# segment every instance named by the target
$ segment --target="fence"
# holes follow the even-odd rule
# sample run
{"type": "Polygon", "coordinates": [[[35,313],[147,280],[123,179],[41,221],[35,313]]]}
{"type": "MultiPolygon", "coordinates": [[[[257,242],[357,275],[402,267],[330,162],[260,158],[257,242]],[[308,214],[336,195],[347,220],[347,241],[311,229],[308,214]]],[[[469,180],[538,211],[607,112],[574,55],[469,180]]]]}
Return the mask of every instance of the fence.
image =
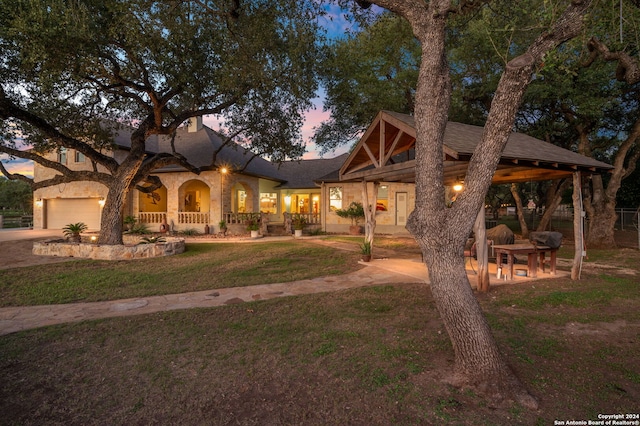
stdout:
{"type": "Polygon", "coordinates": [[[618,217],[616,224],[616,228],[621,230],[625,230],[638,229],[638,225],[640,217],[640,207],[636,209],[624,208],[616,209],[616,213],[618,217]]]}
{"type": "Polygon", "coordinates": [[[0,229],[5,228],[25,228],[33,226],[33,215],[13,216],[6,216],[0,215],[0,229]]]}

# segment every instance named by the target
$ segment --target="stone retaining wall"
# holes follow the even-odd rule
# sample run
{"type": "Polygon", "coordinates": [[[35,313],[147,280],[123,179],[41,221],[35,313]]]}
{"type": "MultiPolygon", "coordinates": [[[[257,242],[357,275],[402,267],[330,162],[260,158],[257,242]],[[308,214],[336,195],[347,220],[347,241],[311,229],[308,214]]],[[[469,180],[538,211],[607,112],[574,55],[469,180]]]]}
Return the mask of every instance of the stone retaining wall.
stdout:
{"type": "Polygon", "coordinates": [[[165,242],[148,244],[103,245],[99,245],[90,243],[71,243],[58,240],[52,240],[41,242],[35,242],[32,251],[34,255],[86,258],[102,260],[126,260],[159,257],[183,253],[185,250],[185,243],[183,238],[177,238],[167,237],[165,242]]]}

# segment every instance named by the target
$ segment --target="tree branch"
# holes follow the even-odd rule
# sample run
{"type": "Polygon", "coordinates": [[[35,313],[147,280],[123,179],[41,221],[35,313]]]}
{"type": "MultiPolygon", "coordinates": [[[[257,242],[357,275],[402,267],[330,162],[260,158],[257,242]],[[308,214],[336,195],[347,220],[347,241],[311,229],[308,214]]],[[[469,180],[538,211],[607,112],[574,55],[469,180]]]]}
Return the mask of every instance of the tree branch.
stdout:
{"type": "Polygon", "coordinates": [[[162,187],[162,183],[161,179],[157,176],[148,176],[142,180],[150,185],[144,186],[137,184],[134,187],[140,192],[148,194],[162,187]]]}
{"type": "Polygon", "coordinates": [[[617,61],[616,78],[619,81],[624,81],[630,84],[634,84],[640,81],[640,68],[637,60],[625,52],[611,52],[605,44],[601,42],[593,36],[589,41],[587,45],[590,52],[589,58],[582,64],[586,67],[590,66],[599,55],[604,61],[617,61]]]}
{"type": "MultiPolygon", "coordinates": [[[[99,152],[92,148],[87,144],[64,134],[40,117],[19,107],[8,98],[3,88],[0,86],[0,117],[5,118],[13,118],[28,123],[41,131],[47,137],[59,146],[73,149],[82,153],[87,157],[105,167],[113,174],[119,165],[116,160],[99,152]]],[[[22,158],[28,158],[24,155],[34,155],[32,154],[22,154],[26,151],[13,150],[12,155],[22,158]]],[[[0,147],[3,149],[11,150],[11,148],[5,147],[0,147]]],[[[5,150],[3,152],[10,153],[5,150]]],[[[43,158],[39,155],[38,158],[43,158]]],[[[29,158],[35,160],[34,158],[29,158]]]]}

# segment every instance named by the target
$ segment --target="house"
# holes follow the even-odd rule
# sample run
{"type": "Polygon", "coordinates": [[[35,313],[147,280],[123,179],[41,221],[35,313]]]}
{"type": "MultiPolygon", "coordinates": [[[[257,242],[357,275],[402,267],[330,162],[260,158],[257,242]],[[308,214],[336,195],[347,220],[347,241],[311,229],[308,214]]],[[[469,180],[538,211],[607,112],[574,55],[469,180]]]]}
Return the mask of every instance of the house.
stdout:
{"type": "MultiPolygon", "coordinates": [[[[325,211],[322,187],[315,184],[315,178],[339,169],[347,154],[332,158],[294,161],[275,164],[255,155],[236,144],[225,144],[221,136],[198,119],[178,130],[175,141],[176,150],[195,166],[204,168],[199,176],[177,165],[160,168],[153,173],[162,180],[163,186],[149,194],[136,190],[131,191],[126,202],[125,214],[134,216],[152,230],[157,230],[164,222],[177,231],[192,229],[203,232],[207,226],[211,232],[216,232],[221,219],[240,230],[248,214],[261,212],[270,224],[283,223],[283,213],[296,213],[305,215],[309,224],[320,226],[325,211]],[[207,167],[213,159],[214,167],[207,167]]],[[[100,230],[101,210],[108,191],[104,185],[95,182],[83,181],[55,185],[34,191],[34,229],[59,229],[68,224],[83,221],[92,230],[100,230]]],[[[70,150],[62,150],[57,153],[51,153],[48,158],[63,163],[73,170],[91,169],[92,165],[81,153],[70,150]]],[[[114,135],[114,150],[110,153],[118,160],[122,160],[130,146],[130,129],[120,127],[114,135]]],[[[155,136],[146,141],[149,154],[171,151],[171,139],[166,136],[155,136]]],[[[37,164],[34,168],[34,179],[38,181],[52,177],[57,172],[37,164]]],[[[341,207],[338,201],[333,201],[334,206],[341,207]]],[[[340,218],[346,228],[349,223],[340,218]]]]}
{"type": "MultiPolygon", "coordinates": [[[[382,110],[350,153],[332,158],[292,161],[274,164],[234,144],[224,145],[220,135],[197,120],[177,132],[175,148],[195,166],[207,166],[215,157],[214,166],[196,175],[179,166],[166,167],[155,171],[164,186],[150,194],[132,190],[126,204],[126,213],[156,229],[166,221],[173,230],[195,229],[202,232],[207,225],[214,232],[223,219],[229,224],[241,224],[247,214],[261,212],[270,224],[282,223],[286,212],[305,215],[308,223],[330,233],[347,231],[351,222],[336,215],[335,210],[348,207],[351,202],[363,200],[363,181],[378,181],[377,192],[368,200],[376,199],[376,233],[407,233],[405,227],[408,216],[415,206],[414,176],[415,123],[412,116],[382,110]]],[[[603,173],[611,169],[609,165],[519,133],[512,133],[494,177],[494,183],[518,182],[571,176],[574,172],[603,173]]],[[[34,228],[59,229],[69,223],[83,221],[94,231],[100,228],[101,201],[108,194],[105,186],[93,182],[75,182],[39,189],[34,192],[34,228]]],[[[468,162],[482,135],[483,128],[459,123],[449,123],[445,133],[445,182],[451,186],[464,179],[468,162]]],[[[61,151],[56,159],[75,169],[91,168],[80,153],[61,151]]],[[[147,148],[151,153],[171,151],[171,140],[163,135],[147,140],[147,148]]],[[[130,135],[124,129],[115,136],[115,159],[123,158],[129,146],[130,135]]],[[[51,176],[52,170],[36,165],[33,179],[38,180],[51,176]]]]}

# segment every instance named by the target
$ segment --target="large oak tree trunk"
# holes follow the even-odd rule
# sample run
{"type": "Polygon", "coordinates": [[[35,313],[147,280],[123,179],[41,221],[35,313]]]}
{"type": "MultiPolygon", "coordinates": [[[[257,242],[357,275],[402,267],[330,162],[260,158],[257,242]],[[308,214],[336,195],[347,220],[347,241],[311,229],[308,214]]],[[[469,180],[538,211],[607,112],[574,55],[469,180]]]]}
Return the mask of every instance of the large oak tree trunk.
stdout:
{"type": "Polygon", "coordinates": [[[444,55],[445,16],[436,12],[448,6],[448,1],[430,2],[429,21],[421,38],[423,48],[421,65],[416,94],[416,165],[416,207],[410,216],[407,227],[419,243],[428,269],[433,296],[454,348],[455,353],[454,384],[471,386],[495,403],[514,398],[527,407],[535,408],[538,404],[528,393],[504,362],[472,290],[464,268],[464,245],[471,230],[478,211],[484,204],[484,198],[510,131],[510,113],[515,117],[515,111],[528,80],[520,77],[531,74],[529,62],[516,63],[510,75],[511,84],[516,90],[504,90],[495,96],[503,102],[511,103],[511,108],[500,109],[501,115],[489,116],[494,127],[485,130],[483,141],[485,148],[475,153],[469,167],[466,187],[450,209],[444,203],[443,163],[443,139],[451,93],[448,64],[444,55]]]}
{"type": "Polygon", "coordinates": [[[464,269],[464,261],[459,254],[457,249],[450,245],[439,246],[436,253],[428,258],[432,294],[451,340],[456,359],[452,384],[459,386],[473,386],[483,394],[492,404],[499,404],[507,398],[512,398],[528,408],[535,408],[538,404],[527,392],[502,358],[493,336],[470,285],[464,269]]]}
{"type": "Polygon", "coordinates": [[[102,213],[101,220],[101,229],[98,241],[99,244],[108,245],[114,245],[123,244],[123,216],[125,201],[129,190],[128,187],[123,185],[118,182],[114,182],[109,187],[108,193],[102,213]]]}
{"type": "MultiPolygon", "coordinates": [[[[616,246],[614,230],[615,224],[617,217],[615,210],[615,198],[611,199],[604,187],[601,175],[594,175],[591,180],[591,186],[590,190],[585,188],[585,193],[584,206],[587,213],[588,221],[588,227],[586,241],[587,247],[594,248],[610,248],[616,246]]],[[[613,185],[610,181],[609,186],[613,185]]]]}
{"type": "MultiPolygon", "coordinates": [[[[584,185],[584,207],[589,221],[586,242],[588,247],[599,248],[610,248],[616,246],[614,229],[617,218],[615,211],[616,196],[623,180],[632,174],[636,167],[637,161],[640,157],[640,152],[637,148],[637,142],[640,137],[640,118],[637,118],[626,139],[620,145],[613,161],[614,168],[606,185],[600,175],[593,175],[589,185],[584,185]]],[[[583,155],[591,155],[588,135],[585,131],[581,131],[578,150],[583,155]]]]}
{"type": "Polygon", "coordinates": [[[478,211],[484,204],[484,199],[514,123],[516,113],[535,66],[547,52],[579,33],[589,1],[574,1],[550,29],[535,40],[524,54],[509,61],[496,90],[481,141],[470,160],[465,181],[467,186],[449,209],[445,204],[443,141],[451,95],[451,85],[445,47],[446,22],[453,4],[451,0],[412,1],[390,0],[371,0],[371,2],[391,9],[408,19],[415,35],[421,43],[422,55],[416,91],[415,111],[416,133],[415,156],[416,196],[415,207],[408,220],[407,229],[413,234],[421,248],[429,274],[434,299],[454,347],[455,355],[455,383],[472,385],[495,402],[512,398],[533,409],[538,405],[510,370],[503,359],[471,289],[464,267],[464,245],[471,230],[478,211]]]}
{"type": "Polygon", "coordinates": [[[146,137],[146,127],[142,126],[132,134],[132,148],[128,156],[118,167],[116,173],[113,174],[112,179],[108,186],[109,190],[102,213],[101,220],[101,229],[98,244],[115,245],[123,244],[123,216],[126,198],[129,192],[135,182],[136,174],[141,168],[145,154],[144,150],[146,137]]]}

